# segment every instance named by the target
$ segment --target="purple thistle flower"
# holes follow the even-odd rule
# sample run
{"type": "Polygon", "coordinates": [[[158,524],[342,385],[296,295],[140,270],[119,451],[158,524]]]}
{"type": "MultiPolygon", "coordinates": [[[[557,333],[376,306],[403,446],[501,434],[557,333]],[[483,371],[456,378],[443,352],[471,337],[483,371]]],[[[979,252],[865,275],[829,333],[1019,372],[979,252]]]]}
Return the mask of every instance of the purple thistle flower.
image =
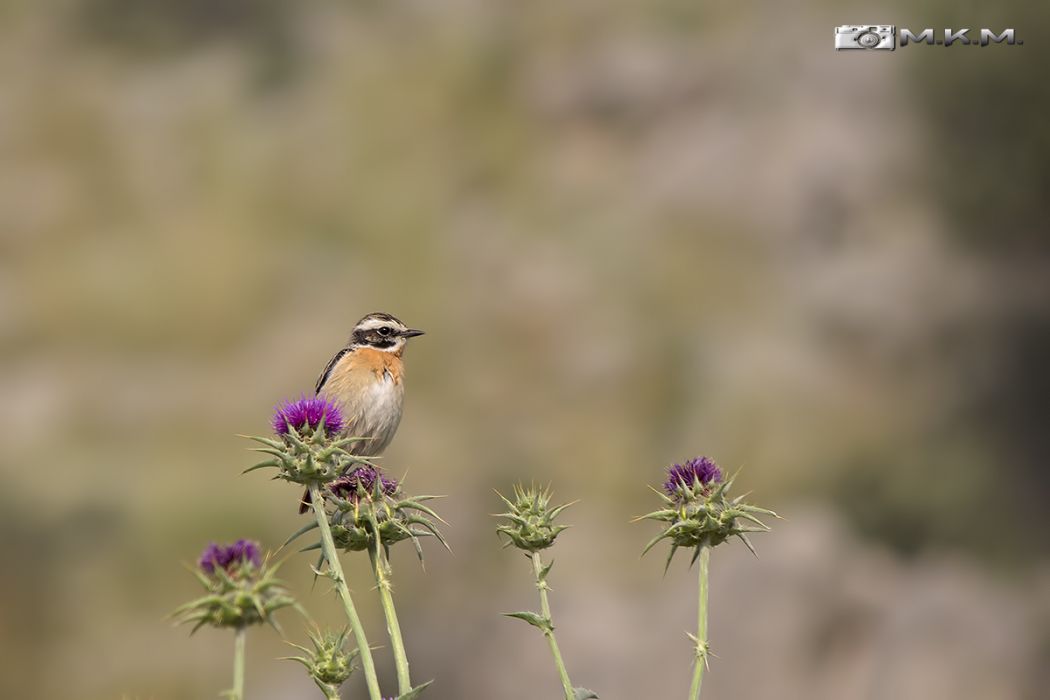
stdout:
{"type": "Polygon", "coordinates": [[[233,566],[249,563],[256,567],[261,566],[261,553],[258,542],[241,539],[227,546],[210,543],[203,552],[198,562],[199,568],[209,574],[213,574],[218,567],[229,572],[233,566]]]}
{"type": "Polygon", "coordinates": [[[208,545],[200,556],[198,563],[199,568],[207,573],[213,574],[216,566],[224,567],[221,562],[224,557],[224,551],[220,546],[213,542],[208,545]]]}
{"type": "Polygon", "coordinates": [[[343,428],[343,419],[339,410],[335,404],[324,398],[317,396],[304,396],[295,401],[287,401],[276,409],[272,423],[275,434],[284,435],[289,432],[289,426],[293,427],[298,431],[317,428],[323,421],[325,430],[329,434],[335,434],[343,428]]]}
{"type": "Polygon", "coordinates": [[[691,488],[697,485],[704,486],[714,482],[720,482],[723,477],[722,471],[714,461],[707,457],[701,456],[689,460],[684,464],[673,464],[668,470],[668,476],[663,488],[672,496],[682,488],[691,488]]]}
{"type": "Polygon", "coordinates": [[[358,486],[371,495],[374,491],[377,479],[379,479],[381,491],[386,495],[392,495],[398,490],[398,482],[394,479],[386,477],[377,469],[370,465],[361,465],[330,483],[329,490],[336,496],[352,501],[358,497],[358,486]]]}

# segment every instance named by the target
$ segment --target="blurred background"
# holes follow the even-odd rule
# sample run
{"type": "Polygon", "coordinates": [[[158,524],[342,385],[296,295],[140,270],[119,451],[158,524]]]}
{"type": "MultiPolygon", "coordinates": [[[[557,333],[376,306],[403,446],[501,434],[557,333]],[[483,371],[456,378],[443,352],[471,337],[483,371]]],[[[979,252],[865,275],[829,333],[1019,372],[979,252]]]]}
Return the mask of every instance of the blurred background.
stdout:
{"type": "MultiPolygon", "coordinates": [[[[273,404],[311,389],[318,372],[364,313],[384,309],[429,332],[409,348],[407,412],[384,464],[414,491],[441,493],[454,557],[430,545],[425,573],[408,547],[394,549],[396,594],[416,679],[437,679],[427,698],[522,700],[557,697],[558,684],[540,635],[498,613],[536,606],[527,561],[499,547],[489,515],[515,480],[550,482],[560,500],[581,499],[554,551],[553,610],[573,680],[612,700],[686,696],[696,585],[683,557],[662,577],[663,553],[638,559],[655,527],[628,520],[651,509],[666,464],[703,453],[742,473],[738,487],[787,517],[757,541],[758,560],[734,543],[712,556],[712,666],[703,697],[1041,699],[1050,680],[1049,416],[1050,296],[1050,145],[1045,3],[936,1],[927,4],[622,2],[280,2],[276,0],[58,0],[0,6],[0,476],[0,540],[0,697],[210,699],[229,685],[232,634],[172,628],[164,615],[199,591],[184,568],[209,541],[253,537],[274,548],[299,525],[296,487],[239,472],[254,462],[237,433],[265,433],[273,404]],[[857,21],[926,27],[1015,27],[1024,47],[911,47],[891,53],[833,52],[832,27],[857,21]]],[[[249,633],[248,698],[316,698],[318,694],[272,629],[249,633]]],[[[342,618],[326,585],[311,586],[310,557],[298,554],[284,571],[312,616],[337,626],[342,618]]],[[[348,566],[372,639],[381,644],[384,626],[360,556],[348,566]]],[[[292,613],[281,616],[292,641],[306,638],[292,613]]],[[[388,652],[378,651],[381,674],[393,686],[388,652]]],[[[343,695],[365,697],[359,673],[343,695]]]]}

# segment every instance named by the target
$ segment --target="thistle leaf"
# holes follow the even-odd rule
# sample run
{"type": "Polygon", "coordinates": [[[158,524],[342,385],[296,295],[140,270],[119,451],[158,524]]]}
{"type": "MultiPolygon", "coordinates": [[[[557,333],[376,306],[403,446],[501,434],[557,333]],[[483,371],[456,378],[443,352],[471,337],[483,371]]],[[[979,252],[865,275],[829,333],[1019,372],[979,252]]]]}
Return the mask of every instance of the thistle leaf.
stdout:
{"type": "Polygon", "coordinates": [[[212,582],[201,569],[195,566],[184,565],[185,568],[192,573],[195,577],[206,589],[210,589],[212,585],[212,582]]]}
{"type": "Polygon", "coordinates": [[[397,505],[400,507],[405,507],[414,509],[422,512],[434,518],[443,524],[448,525],[448,523],[439,516],[435,511],[419,502],[417,499],[404,499],[397,505]]]}
{"type": "Polygon", "coordinates": [[[175,618],[194,608],[204,605],[211,604],[216,604],[221,600],[220,596],[213,594],[208,594],[180,606],[169,614],[169,618],[175,618]]]}
{"type": "Polygon", "coordinates": [[[269,461],[262,462],[246,469],[242,471],[242,474],[246,474],[253,471],[266,468],[275,468],[280,469],[282,465],[275,460],[267,460],[269,461]]]}
{"type": "Polygon", "coordinates": [[[741,510],[754,513],[759,513],[771,516],[778,519],[783,519],[777,513],[771,510],[748,504],[738,504],[736,507],[741,510]]]}
{"type": "Polygon", "coordinates": [[[271,455],[277,460],[281,462],[288,460],[288,456],[284,450],[277,448],[265,447],[263,448],[249,448],[249,451],[258,452],[271,455]]]}
{"type": "Polygon", "coordinates": [[[521,611],[523,612],[503,613],[504,616],[520,619],[539,629],[545,633],[553,632],[553,626],[550,619],[534,612],[528,611],[521,611]]]}
{"type": "Polygon", "coordinates": [[[696,546],[694,550],[693,554],[691,558],[689,568],[691,569],[692,565],[697,561],[701,553],[703,546],[696,546]]]}
{"type": "Polygon", "coordinates": [[[577,500],[575,501],[569,502],[558,506],[551,510],[549,516],[550,520],[554,520],[562,511],[580,502],[577,500]]]}
{"type": "Polygon", "coordinates": [[[668,530],[664,531],[652,539],[644,548],[641,555],[644,557],[646,553],[652,549],[657,543],[666,538],[671,536],[668,530]]]}
{"type": "Polygon", "coordinates": [[[667,559],[665,563],[664,572],[665,576],[678,548],[678,545],[672,543],[667,559]]]}
{"type": "MultiPolygon", "coordinates": [[[[515,510],[515,504],[500,493],[499,491],[494,491],[497,495],[511,510],[515,510]]],[[[515,491],[518,489],[515,487],[515,491]]]]}
{"type": "MultiPolygon", "coordinates": [[[[406,524],[412,524],[419,525],[427,529],[445,548],[450,553],[452,553],[451,547],[434,524],[424,518],[416,516],[412,516],[405,519],[406,524]]],[[[418,532],[412,533],[418,535],[424,533],[418,532]]]]}
{"type": "Polygon", "coordinates": [[[283,543],[279,549],[282,549],[299,537],[309,531],[318,527],[316,520],[314,520],[309,523],[298,530],[294,533],[283,543]]]}
{"type": "Polygon", "coordinates": [[[241,435],[237,435],[237,437],[241,437],[270,447],[279,449],[283,447],[283,443],[281,441],[273,439],[256,436],[241,435]]]}
{"type": "MultiPolygon", "coordinates": [[[[310,649],[289,641],[285,640],[285,643],[295,648],[300,650],[306,654],[314,653],[310,649]]],[[[301,657],[280,657],[280,660],[297,660],[301,657]]],[[[312,632],[311,634],[311,639],[313,640],[312,632]]]]}
{"type": "Polygon", "coordinates": [[[302,657],[294,656],[288,656],[284,657],[277,657],[277,660],[286,660],[295,661],[300,663],[308,669],[312,668],[311,667],[311,663],[306,659],[302,657]]]}
{"type": "Polygon", "coordinates": [[[410,689],[410,690],[405,693],[397,696],[396,700],[416,700],[422,693],[433,681],[432,680],[410,689]]]}
{"type": "Polygon", "coordinates": [[[671,521],[675,518],[677,511],[670,509],[663,509],[640,516],[631,519],[631,522],[639,522],[647,519],[663,521],[671,521]]]}

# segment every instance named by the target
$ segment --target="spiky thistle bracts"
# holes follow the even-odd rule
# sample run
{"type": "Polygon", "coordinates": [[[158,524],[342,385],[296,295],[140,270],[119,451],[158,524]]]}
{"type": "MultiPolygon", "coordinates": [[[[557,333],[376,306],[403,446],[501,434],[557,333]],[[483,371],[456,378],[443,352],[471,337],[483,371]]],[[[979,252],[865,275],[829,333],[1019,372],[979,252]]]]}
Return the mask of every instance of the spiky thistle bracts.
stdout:
{"type": "Polygon", "coordinates": [[[714,461],[706,457],[698,457],[681,464],[673,464],[668,469],[663,491],[653,489],[665,504],[663,508],[635,519],[640,520],[655,520],[666,524],[663,530],[645,546],[643,555],[662,540],[670,540],[671,546],[665,569],[679,548],[694,548],[694,561],[701,547],[714,547],[733,537],[740,539],[751,551],[755,551],[747,534],[757,532],[765,532],[770,529],[758,516],[780,517],[774,512],[744,502],[745,494],[731,499],[729,492],[736,476],[724,481],[722,471],[714,461]]]}
{"type": "Polygon", "coordinates": [[[399,484],[397,480],[386,476],[376,467],[369,465],[361,465],[328,484],[328,490],[334,496],[348,501],[357,500],[363,496],[368,497],[377,491],[386,496],[392,496],[399,491],[399,484]]]}
{"type": "Polygon", "coordinates": [[[514,546],[524,551],[535,552],[550,547],[561,532],[568,529],[568,525],[556,525],[554,521],[562,511],[576,502],[571,502],[552,507],[550,503],[552,495],[549,489],[532,486],[527,488],[522,485],[515,485],[513,489],[513,500],[497,493],[509,510],[494,516],[504,520],[497,528],[497,535],[507,538],[503,546],[514,546]]]}
{"type": "MultiPolygon", "coordinates": [[[[400,541],[411,540],[421,561],[423,554],[420,538],[433,536],[448,550],[448,545],[437,524],[446,522],[425,502],[441,498],[433,495],[407,495],[398,481],[383,474],[381,470],[370,465],[361,465],[328,484],[325,494],[325,507],[335,546],[344,551],[366,551],[377,543],[387,550],[400,541]]],[[[310,523],[291,536],[286,544],[318,527],[316,523],[310,523]]],[[[316,549],[319,545],[314,544],[306,549],[316,549]]]]}
{"type": "Polygon", "coordinates": [[[277,470],[276,478],[305,485],[328,483],[336,479],[354,463],[368,461],[352,454],[352,446],[363,438],[348,436],[338,437],[345,420],[337,407],[326,399],[319,397],[304,397],[295,401],[287,402],[277,408],[272,421],[275,437],[245,436],[261,445],[253,450],[268,456],[265,460],[244,471],[273,468],[277,470]]]}
{"type": "Polygon", "coordinates": [[[275,576],[280,564],[272,565],[262,558],[258,543],[247,540],[239,540],[231,545],[209,544],[191,571],[206,590],[206,594],[177,608],[171,615],[177,624],[193,623],[192,633],[204,625],[216,627],[240,628],[264,622],[278,627],[272,615],[281,608],[297,606],[284,583],[275,576]]]}
{"type": "Polygon", "coordinates": [[[349,630],[345,629],[337,634],[329,631],[323,632],[318,628],[308,633],[313,649],[290,642],[286,643],[302,652],[302,656],[283,657],[282,660],[291,660],[301,663],[306,669],[311,678],[326,697],[334,700],[339,698],[339,689],[356,669],[355,660],[359,653],[357,649],[349,650],[345,648],[349,630]]]}
{"type": "Polygon", "coordinates": [[[334,495],[331,499],[330,521],[336,545],[346,551],[366,551],[375,541],[387,550],[396,543],[407,540],[411,540],[421,562],[423,554],[420,538],[433,536],[448,550],[449,546],[436,523],[446,524],[444,520],[423,502],[439,498],[433,495],[407,496],[398,490],[391,494],[385,493],[379,480],[370,496],[344,499],[334,495]]]}

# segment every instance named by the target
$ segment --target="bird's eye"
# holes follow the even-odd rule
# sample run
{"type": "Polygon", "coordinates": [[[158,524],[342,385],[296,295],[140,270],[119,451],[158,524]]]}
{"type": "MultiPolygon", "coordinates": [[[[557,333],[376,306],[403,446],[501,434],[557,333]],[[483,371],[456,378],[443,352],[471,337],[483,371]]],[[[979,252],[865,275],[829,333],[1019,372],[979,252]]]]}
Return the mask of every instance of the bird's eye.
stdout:
{"type": "Polygon", "coordinates": [[[377,331],[380,336],[387,337],[392,333],[392,329],[389,327],[383,326],[385,327],[380,327],[377,331]]]}

